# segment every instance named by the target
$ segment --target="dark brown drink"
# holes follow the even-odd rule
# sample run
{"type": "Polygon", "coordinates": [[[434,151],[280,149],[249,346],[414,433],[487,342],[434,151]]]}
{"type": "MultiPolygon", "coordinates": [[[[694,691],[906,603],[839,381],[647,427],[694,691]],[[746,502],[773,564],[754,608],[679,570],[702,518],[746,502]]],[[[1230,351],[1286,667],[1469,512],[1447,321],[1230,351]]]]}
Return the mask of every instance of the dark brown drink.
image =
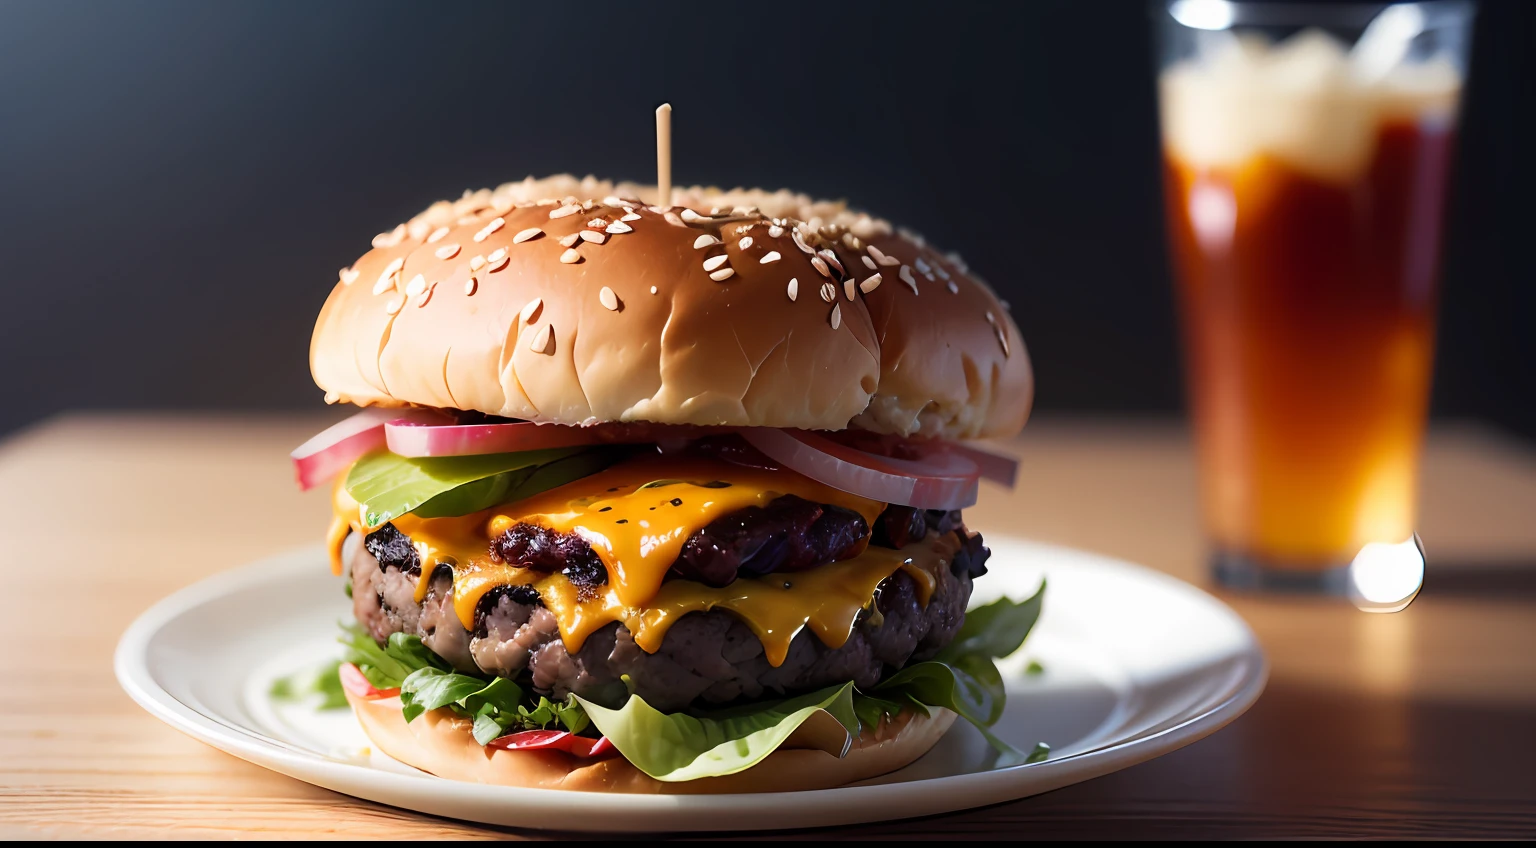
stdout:
{"type": "Polygon", "coordinates": [[[1401,542],[1414,534],[1418,460],[1430,384],[1440,238],[1452,139],[1450,116],[1460,82],[1405,91],[1264,85],[1260,74],[1245,82],[1228,74],[1207,84],[1195,75],[1164,82],[1166,208],[1183,318],[1189,388],[1199,449],[1205,521],[1221,567],[1255,568],[1304,576],[1346,565],[1369,542],[1401,542]]]}

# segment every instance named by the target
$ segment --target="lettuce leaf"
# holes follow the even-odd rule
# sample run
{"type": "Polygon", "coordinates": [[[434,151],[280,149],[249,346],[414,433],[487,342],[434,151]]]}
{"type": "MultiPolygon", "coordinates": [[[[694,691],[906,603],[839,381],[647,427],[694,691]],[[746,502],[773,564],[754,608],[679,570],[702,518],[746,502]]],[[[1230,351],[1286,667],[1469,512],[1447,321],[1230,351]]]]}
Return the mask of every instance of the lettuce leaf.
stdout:
{"type": "Polygon", "coordinates": [[[310,669],[306,669],[273,681],[268,693],[274,700],[287,701],[300,701],[314,695],[319,695],[318,709],[327,710],[343,708],[349,706],[339,678],[339,661],[333,661],[310,669]]]}
{"type": "Polygon", "coordinates": [[[637,768],[659,781],[677,782],[736,773],[757,764],[803,727],[801,739],[808,747],[818,748],[839,757],[845,755],[861,725],[853,705],[853,683],[848,683],[789,699],[751,704],[744,708],[697,714],[659,712],[633,693],[622,707],[612,710],[577,697],[593,725],[637,768]]]}
{"type": "Polygon", "coordinates": [[[401,688],[402,715],[410,722],[428,710],[446,708],[474,721],[473,735],[483,745],[513,730],[559,728],[578,734],[591,724],[573,695],[560,704],[526,691],[510,679],[492,676],[468,675],[454,671],[447,662],[425,646],[417,636],[395,633],[380,647],[360,625],[343,626],[341,641],[345,647],[345,661],[355,664],[376,688],[401,688]]]}
{"type": "Polygon", "coordinates": [[[571,448],[472,456],[407,458],[381,450],[364,456],[350,469],[345,485],[349,494],[362,505],[364,523],[374,528],[408,512],[427,518],[464,515],[502,503],[523,499],[592,474],[615,462],[624,452],[619,449],[571,448]]]}

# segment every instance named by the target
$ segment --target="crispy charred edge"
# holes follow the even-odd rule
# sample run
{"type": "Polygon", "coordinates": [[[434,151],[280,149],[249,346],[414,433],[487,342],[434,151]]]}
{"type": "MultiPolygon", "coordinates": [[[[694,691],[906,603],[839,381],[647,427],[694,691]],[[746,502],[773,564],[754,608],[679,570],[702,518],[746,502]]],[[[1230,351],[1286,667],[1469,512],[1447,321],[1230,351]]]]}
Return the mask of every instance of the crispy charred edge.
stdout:
{"type": "MultiPolygon", "coordinates": [[[[959,511],[924,510],[892,504],[876,520],[872,531],[858,513],[831,505],[817,504],[792,495],[777,498],[766,507],[750,507],[720,518],[695,533],[687,540],[669,576],[723,588],[740,577],[807,570],[856,555],[867,536],[871,544],[897,550],[926,537],[929,532],[956,534],[960,546],[950,566],[952,573],[973,578],[984,576],[990,552],[979,535],[966,532],[959,511]]],[[[512,563],[546,573],[559,572],[574,584],[584,601],[609,581],[606,567],[584,538],[521,522],[489,542],[489,558],[498,563],[512,563]]],[[[384,570],[395,569],[411,575],[420,574],[421,559],[410,538],[388,523],[364,537],[364,546],[384,570]]],[[[476,609],[477,628],[502,595],[520,603],[543,605],[538,592],[530,586],[503,586],[488,592],[476,609]]],[[[438,562],[434,567],[434,578],[445,572],[452,581],[452,567],[438,562]]]]}

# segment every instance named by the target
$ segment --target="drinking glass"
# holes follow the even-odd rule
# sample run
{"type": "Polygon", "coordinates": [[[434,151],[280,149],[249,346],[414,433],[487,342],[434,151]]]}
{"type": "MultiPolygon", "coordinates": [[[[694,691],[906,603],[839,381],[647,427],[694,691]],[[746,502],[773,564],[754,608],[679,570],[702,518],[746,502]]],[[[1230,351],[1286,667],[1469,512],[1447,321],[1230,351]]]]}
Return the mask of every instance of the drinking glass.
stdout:
{"type": "Polygon", "coordinates": [[[1349,566],[1367,546],[1418,550],[1414,535],[1418,473],[1431,373],[1443,214],[1474,6],[1460,0],[1398,4],[1289,4],[1175,0],[1159,8],[1161,43],[1159,86],[1167,224],[1178,292],[1189,397],[1199,459],[1203,516],[1217,581],[1232,587],[1349,593],[1349,566]]]}

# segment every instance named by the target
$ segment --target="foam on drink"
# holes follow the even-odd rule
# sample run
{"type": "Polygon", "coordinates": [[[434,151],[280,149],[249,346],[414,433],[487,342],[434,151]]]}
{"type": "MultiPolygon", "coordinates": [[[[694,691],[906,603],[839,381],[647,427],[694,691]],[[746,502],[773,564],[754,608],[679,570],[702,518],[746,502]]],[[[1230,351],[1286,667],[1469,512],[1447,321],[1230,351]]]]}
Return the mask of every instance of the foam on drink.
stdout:
{"type": "Polygon", "coordinates": [[[1383,71],[1370,55],[1349,52],[1336,38],[1317,30],[1307,30],[1274,45],[1258,36],[1213,32],[1205,55],[1165,69],[1160,79],[1164,143],[1168,153],[1193,167],[1234,168],[1259,155],[1270,155],[1306,174],[1323,179],[1346,180],[1358,175],[1371,161],[1381,124],[1407,122],[1447,127],[1453,122],[1462,84],[1461,73],[1447,58],[1423,62],[1398,61],[1383,71]]]}

